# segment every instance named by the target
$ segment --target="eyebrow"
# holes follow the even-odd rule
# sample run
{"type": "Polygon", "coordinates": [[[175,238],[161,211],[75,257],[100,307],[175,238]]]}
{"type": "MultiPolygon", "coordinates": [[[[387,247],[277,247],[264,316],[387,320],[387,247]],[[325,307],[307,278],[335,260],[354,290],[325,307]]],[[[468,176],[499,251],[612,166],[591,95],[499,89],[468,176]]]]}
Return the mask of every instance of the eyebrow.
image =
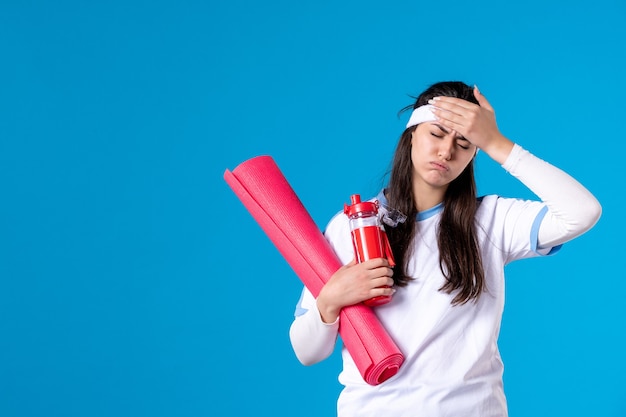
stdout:
{"type": "MultiPolygon", "coordinates": [[[[450,133],[449,132],[447,129],[436,123],[432,123],[433,125],[437,127],[446,134],[450,133]]],[[[455,139],[460,140],[467,141],[469,142],[466,138],[459,134],[456,135],[455,139]]]]}

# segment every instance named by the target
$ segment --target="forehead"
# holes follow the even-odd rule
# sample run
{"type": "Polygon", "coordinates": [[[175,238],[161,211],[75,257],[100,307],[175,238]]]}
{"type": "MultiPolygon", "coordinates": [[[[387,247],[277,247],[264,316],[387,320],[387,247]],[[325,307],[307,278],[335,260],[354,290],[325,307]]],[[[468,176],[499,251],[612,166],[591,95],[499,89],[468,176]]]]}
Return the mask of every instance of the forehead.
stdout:
{"type": "Polygon", "coordinates": [[[467,140],[463,137],[463,136],[454,130],[452,130],[442,126],[439,122],[435,121],[431,121],[433,122],[424,122],[418,125],[416,130],[420,129],[422,130],[426,130],[435,129],[445,134],[448,134],[453,133],[457,139],[467,140]]]}

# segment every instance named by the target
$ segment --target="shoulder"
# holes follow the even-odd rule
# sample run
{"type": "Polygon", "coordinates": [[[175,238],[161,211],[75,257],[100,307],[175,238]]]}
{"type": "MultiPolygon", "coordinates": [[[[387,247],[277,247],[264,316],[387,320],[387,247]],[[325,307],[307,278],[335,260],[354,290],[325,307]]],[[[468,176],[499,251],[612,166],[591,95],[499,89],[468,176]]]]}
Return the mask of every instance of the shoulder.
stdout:
{"type": "Polygon", "coordinates": [[[532,228],[542,216],[546,209],[545,203],[540,201],[515,198],[508,198],[495,195],[487,195],[479,199],[479,205],[476,212],[476,219],[478,223],[484,227],[489,229],[496,228],[500,229],[522,231],[532,228]]]}
{"type": "Polygon", "coordinates": [[[349,222],[347,216],[341,211],[335,214],[329,221],[326,226],[324,230],[324,235],[329,236],[333,236],[346,230],[349,230],[349,222]]]}
{"type": "Polygon", "coordinates": [[[534,209],[542,207],[545,203],[538,201],[515,198],[504,197],[497,195],[486,195],[478,198],[477,216],[498,212],[506,212],[513,209],[519,210],[530,209],[534,209]]]}
{"type": "Polygon", "coordinates": [[[328,223],[324,231],[324,236],[342,263],[345,264],[349,262],[354,255],[353,252],[348,217],[342,212],[337,212],[328,223]]]}

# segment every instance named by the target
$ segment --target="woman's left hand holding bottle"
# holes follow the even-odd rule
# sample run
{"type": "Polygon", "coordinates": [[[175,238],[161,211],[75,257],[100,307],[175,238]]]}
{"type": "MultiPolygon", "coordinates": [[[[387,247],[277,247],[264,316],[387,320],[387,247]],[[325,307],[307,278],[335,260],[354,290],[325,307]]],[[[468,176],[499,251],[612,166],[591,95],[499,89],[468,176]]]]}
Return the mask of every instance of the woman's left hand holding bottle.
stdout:
{"type": "Polygon", "coordinates": [[[396,291],[392,287],[394,283],[392,277],[393,271],[387,259],[383,258],[376,258],[358,264],[355,260],[343,266],[335,272],[321,290],[317,298],[317,304],[322,320],[327,323],[332,323],[336,321],[343,307],[357,304],[376,296],[391,296],[396,291]]]}

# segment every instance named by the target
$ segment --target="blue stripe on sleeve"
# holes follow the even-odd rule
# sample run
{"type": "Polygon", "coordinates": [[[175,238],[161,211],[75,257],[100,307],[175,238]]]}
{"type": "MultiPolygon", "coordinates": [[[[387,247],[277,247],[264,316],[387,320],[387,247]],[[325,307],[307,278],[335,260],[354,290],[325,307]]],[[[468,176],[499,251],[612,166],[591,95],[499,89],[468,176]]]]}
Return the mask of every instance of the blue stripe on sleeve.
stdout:
{"type": "Polygon", "coordinates": [[[555,254],[561,249],[562,245],[558,245],[550,249],[549,253],[542,253],[538,251],[538,234],[541,223],[543,219],[548,211],[548,207],[544,206],[537,215],[535,219],[531,228],[530,239],[531,247],[532,251],[543,256],[546,256],[555,254]]]}
{"type": "Polygon", "coordinates": [[[302,307],[302,301],[304,294],[305,289],[303,289],[299,300],[296,307],[294,314],[295,317],[298,317],[303,315],[309,310],[302,307]]]}

